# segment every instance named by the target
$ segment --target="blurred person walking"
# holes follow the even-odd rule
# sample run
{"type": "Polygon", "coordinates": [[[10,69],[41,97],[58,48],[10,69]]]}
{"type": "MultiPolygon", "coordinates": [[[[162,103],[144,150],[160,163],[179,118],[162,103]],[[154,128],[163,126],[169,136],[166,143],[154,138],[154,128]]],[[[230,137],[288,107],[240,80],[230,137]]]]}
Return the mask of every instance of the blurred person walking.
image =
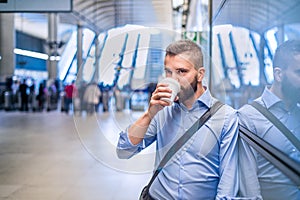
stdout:
{"type": "Polygon", "coordinates": [[[26,79],[23,79],[19,87],[19,91],[21,96],[21,104],[20,111],[28,111],[28,92],[27,90],[29,89],[27,84],[26,83],[26,79]]]}
{"type": "Polygon", "coordinates": [[[72,105],[73,101],[73,97],[75,98],[77,95],[77,89],[75,84],[75,80],[73,80],[71,84],[66,85],[64,89],[65,95],[64,101],[65,105],[64,110],[66,113],[67,114],[69,114],[70,106],[72,105]]]}
{"type": "Polygon", "coordinates": [[[96,82],[89,83],[85,90],[84,94],[83,99],[86,103],[87,109],[87,113],[91,115],[92,114],[98,111],[98,105],[100,100],[101,92],[96,82]]]}

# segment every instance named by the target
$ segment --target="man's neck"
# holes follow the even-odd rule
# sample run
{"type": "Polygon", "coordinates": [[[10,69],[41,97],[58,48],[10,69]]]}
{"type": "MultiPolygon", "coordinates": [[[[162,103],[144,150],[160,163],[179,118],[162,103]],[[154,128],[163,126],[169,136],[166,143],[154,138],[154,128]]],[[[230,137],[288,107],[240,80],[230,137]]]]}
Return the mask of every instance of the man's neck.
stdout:
{"type": "Polygon", "coordinates": [[[202,86],[197,88],[200,88],[198,89],[197,90],[192,97],[188,99],[183,102],[182,102],[186,107],[187,109],[191,109],[196,100],[205,92],[205,88],[202,86]]]}
{"type": "Polygon", "coordinates": [[[273,84],[270,89],[270,91],[274,94],[280,99],[281,99],[286,106],[288,110],[292,107],[294,106],[292,105],[296,103],[292,102],[289,98],[287,98],[283,95],[281,87],[279,85],[273,84]]]}

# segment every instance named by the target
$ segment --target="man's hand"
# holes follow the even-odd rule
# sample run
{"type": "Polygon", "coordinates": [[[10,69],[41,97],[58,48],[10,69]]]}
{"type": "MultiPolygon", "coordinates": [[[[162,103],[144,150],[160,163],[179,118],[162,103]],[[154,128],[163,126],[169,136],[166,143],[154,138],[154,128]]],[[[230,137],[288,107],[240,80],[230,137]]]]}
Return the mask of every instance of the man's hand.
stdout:
{"type": "Polygon", "coordinates": [[[129,127],[128,131],[128,135],[130,140],[132,144],[136,145],[142,141],[151,121],[152,118],[161,110],[166,106],[170,105],[171,104],[167,102],[160,99],[163,98],[170,98],[172,92],[170,88],[168,88],[168,84],[164,83],[158,83],[158,84],[154,92],[153,92],[151,97],[149,106],[147,111],[134,123],[129,127]]]}
{"type": "Polygon", "coordinates": [[[170,98],[172,93],[172,91],[168,86],[168,84],[164,83],[158,83],[156,88],[151,97],[149,106],[147,111],[150,116],[150,118],[153,118],[157,113],[158,112],[163,109],[163,107],[171,105],[170,104],[170,103],[160,99],[163,98],[170,98]]]}

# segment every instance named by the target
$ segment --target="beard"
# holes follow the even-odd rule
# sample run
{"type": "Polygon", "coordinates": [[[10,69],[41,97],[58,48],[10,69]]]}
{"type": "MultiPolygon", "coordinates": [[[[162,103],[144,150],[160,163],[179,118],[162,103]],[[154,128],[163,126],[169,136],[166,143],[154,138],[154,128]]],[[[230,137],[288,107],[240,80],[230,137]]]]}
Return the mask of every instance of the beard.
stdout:
{"type": "Polygon", "coordinates": [[[181,86],[181,87],[180,91],[178,95],[180,103],[181,102],[183,102],[189,99],[194,96],[194,95],[197,90],[197,85],[198,81],[197,80],[197,76],[195,76],[193,82],[189,83],[187,87],[181,86]]]}
{"type": "Polygon", "coordinates": [[[291,82],[287,77],[286,75],[283,76],[282,85],[282,92],[285,98],[289,99],[293,104],[295,104],[300,103],[300,87],[294,86],[291,82]]]}

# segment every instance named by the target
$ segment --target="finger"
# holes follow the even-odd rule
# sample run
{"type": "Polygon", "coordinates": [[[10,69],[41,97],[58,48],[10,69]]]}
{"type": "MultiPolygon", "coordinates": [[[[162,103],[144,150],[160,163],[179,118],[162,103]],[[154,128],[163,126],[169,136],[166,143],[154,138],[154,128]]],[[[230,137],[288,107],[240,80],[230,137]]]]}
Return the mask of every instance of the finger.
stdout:
{"type": "Polygon", "coordinates": [[[167,83],[158,83],[156,89],[164,89],[162,88],[166,89],[170,89],[169,86],[169,84],[167,83]]]}
{"type": "Polygon", "coordinates": [[[170,88],[166,87],[160,87],[156,88],[156,90],[154,92],[154,94],[161,93],[172,93],[172,90],[170,88]]]}
{"type": "Polygon", "coordinates": [[[151,98],[152,99],[156,100],[160,100],[162,98],[170,98],[172,93],[170,92],[158,92],[154,94],[153,94],[151,98]]]}
{"type": "Polygon", "coordinates": [[[161,110],[162,108],[163,107],[168,106],[171,104],[169,102],[162,100],[158,99],[160,100],[151,99],[150,103],[150,107],[153,106],[161,106],[161,110]]]}
{"type": "Polygon", "coordinates": [[[158,82],[157,87],[168,87],[169,84],[167,83],[159,83],[158,82]]]}

